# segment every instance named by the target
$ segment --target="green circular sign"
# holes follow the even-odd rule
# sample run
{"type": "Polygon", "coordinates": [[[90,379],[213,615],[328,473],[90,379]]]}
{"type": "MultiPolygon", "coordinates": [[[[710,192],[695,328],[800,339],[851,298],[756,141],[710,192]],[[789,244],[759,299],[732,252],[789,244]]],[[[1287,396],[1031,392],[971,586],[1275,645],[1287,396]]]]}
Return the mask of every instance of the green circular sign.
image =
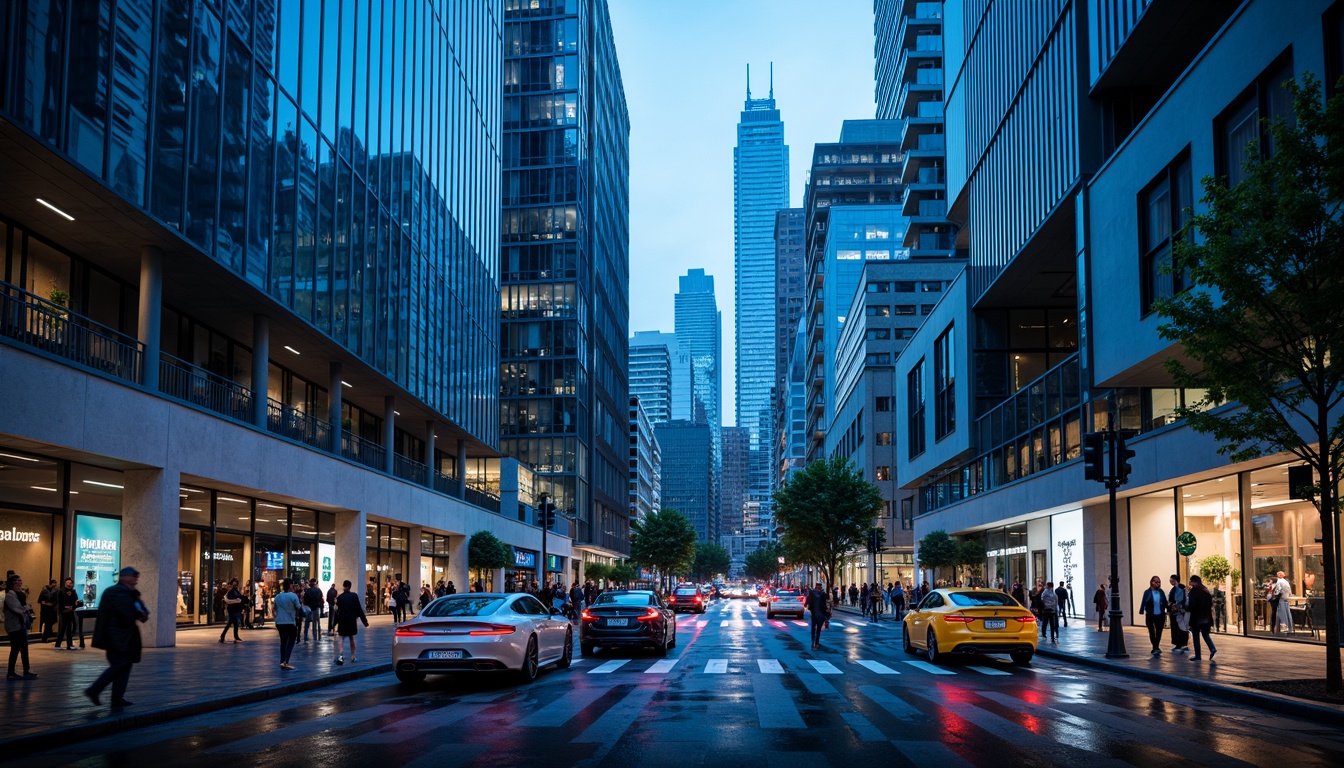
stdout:
{"type": "Polygon", "coordinates": [[[1187,531],[1181,533],[1177,538],[1177,547],[1178,553],[1182,556],[1190,556],[1196,551],[1197,545],[1197,541],[1195,535],[1187,531]]]}

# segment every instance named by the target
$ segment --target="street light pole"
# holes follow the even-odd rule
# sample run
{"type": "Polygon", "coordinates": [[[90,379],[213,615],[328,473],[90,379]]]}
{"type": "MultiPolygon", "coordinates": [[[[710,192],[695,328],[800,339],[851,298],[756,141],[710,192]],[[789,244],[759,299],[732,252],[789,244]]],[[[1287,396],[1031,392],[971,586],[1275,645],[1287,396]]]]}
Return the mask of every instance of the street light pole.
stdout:
{"type": "Polygon", "coordinates": [[[540,516],[540,522],[542,530],[542,540],[540,558],[538,583],[540,587],[544,588],[546,583],[547,536],[549,524],[549,494],[543,491],[538,498],[539,502],[538,509],[540,516]]]}
{"type": "Polygon", "coordinates": [[[1118,574],[1117,489],[1121,481],[1117,469],[1119,456],[1117,434],[1113,425],[1109,425],[1106,433],[1111,470],[1106,479],[1106,483],[1109,493],[1111,582],[1111,597],[1109,614],[1109,634],[1106,658],[1127,658],[1128,654],[1125,645],[1122,624],[1123,613],[1119,603],[1120,598],[1118,574]]]}

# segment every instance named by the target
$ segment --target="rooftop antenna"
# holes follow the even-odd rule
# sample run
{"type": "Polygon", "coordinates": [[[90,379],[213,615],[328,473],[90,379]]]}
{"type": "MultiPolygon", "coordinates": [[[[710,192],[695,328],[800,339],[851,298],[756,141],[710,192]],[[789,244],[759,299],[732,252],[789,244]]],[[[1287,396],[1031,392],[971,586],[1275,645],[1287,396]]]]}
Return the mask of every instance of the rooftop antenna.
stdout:
{"type": "Polygon", "coordinates": [[[750,83],[750,65],[751,64],[747,63],[746,68],[747,77],[746,84],[746,97],[749,102],[751,100],[750,83]]]}
{"type": "Polygon", "coordinates": [[[769,98],[773,101],[773,62],[771,62],[769,70],[770,74],[769,79],[769,98]]]}

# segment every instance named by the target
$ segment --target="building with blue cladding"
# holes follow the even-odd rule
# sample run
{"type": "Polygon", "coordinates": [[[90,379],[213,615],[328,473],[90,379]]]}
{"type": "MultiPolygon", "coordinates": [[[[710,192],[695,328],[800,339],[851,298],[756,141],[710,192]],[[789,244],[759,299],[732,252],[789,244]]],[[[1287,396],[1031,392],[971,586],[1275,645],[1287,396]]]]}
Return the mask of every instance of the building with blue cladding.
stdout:
{"type": "MultiPolygon", "coordinates": [[[[711,475],[711,510],[705,517],[705,542],[716,542],[721,531],[719,525],[719,491],[722,468],[722,434],[721,357],[722,353],[721,314],[718,307],[713,276],[700,269],[689,269],[687,274],[679,277],[679,290],[674,299],[674,322],[678,348],[689,356],[692,369],[690,408],[685,419],[676,419],[679,409],[674,400],[674,419],[706,425],[710,432],[709,444],[711,475]]],[[[674,463],[674,459],[665,459],[665,466],[671,468],[674,463]]]]}
{"type": "MultiPolygon", "coordinates": [[[[503,181],[501,307],[501,447],[504,453],[537,468],[536,493],[547,493],[558,509],[575,520],[578,539],[588,559],[605,560],[629,554],[628,451],[629,120],[606,0],[543,0],[504,5],[503,181]]],[[[581,578],[581,561],[563,580],[581,578]]]]}
{"type": "MultiPolygon", "coordinates": [[[[211,594],[232,576],[269,592],[282,577],[352,580],[375,611],[390,580],[467,582],[466,537],[484,528],[523,550],[538,548],[541,531],[530,523],[527,474],[499,456],[499,265],[503,3],[219,2],[159,0],[152,2],[10,3],[0,8],[0,332],[0,388],[8,398],[0,431],[0,524],[43,535],[20,553],[0,543],[0,558],[36,582],[72,573],[85,559],[79,543],[89,530],[118,541],[118,561],[142,571],[142,591],[153,612],[144,636],[150,645],[172,645],[175,627],[223,621],[211,594]]],[[[549,550],[567,563],[571,539],[558,534],[549,550]]],[[[505,576],[483,576],[500,588],[505,576]]]]}
{"type": "Polygon", "coordinates": [[[712,442],[713,436],[709,425],[701,422],[675,420],[654,427],[655,437],[661,451],[661,509],[677,511],[687,518],[695,531],[698,542],[718,543],[718,513],[715,499],[712,442]]]}

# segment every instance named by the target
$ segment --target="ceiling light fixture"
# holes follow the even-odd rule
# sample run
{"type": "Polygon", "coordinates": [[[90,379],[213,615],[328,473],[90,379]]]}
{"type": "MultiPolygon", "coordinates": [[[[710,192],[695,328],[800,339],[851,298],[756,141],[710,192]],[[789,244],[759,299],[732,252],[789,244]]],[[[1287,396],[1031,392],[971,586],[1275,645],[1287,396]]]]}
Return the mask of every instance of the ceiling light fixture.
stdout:
{"type": "Polygon", "coordinates": [[[40,463],[39,459],[23,456],[7,453],[0,453],[0,457],[4,457],[19,460],[36,463],[40,463]]]}
{"type": "Polygon", "coordinates": [[[52,204],[40,198],[36,198],[36,201],[69,221],[75,221],[74,217],[52,204]]]}
{"type": "Polygon", "coordinates": [[[114,484],[91,480],[83,480],[82,483],[98,486],[116,489],[124,489],[123,485],[114,484]]]}
{"type": "Polygon", "coordinates": [[[201,512],[202,510],[198,508],[182,506],[180,510],[184,511],[201,512]]]}
{"type": "Polygon", "coordinates": [[[29,487],[33,488],[32,489],[49,492],[57,492],[56,488],[45,487],[41,486],[34,485],[29,487]]]}
{"type": "Polygon", "coordinates": [[[246,500],[223,496],[219,496],[217,500],[221,501],[244,504],[248,503],[246,500]]]}
{"type": "Polygon", "coordinates": [[[348,388],[353,388],[353,385],[343,380],[342,379],[341,384],[344,386],[348,388]]]}
{"type": "Polygon", "coordinates": [[[285,349],[296,355],[302,355],[299,351],[288,345],[284,345],[284,349],[285,349]]]}

